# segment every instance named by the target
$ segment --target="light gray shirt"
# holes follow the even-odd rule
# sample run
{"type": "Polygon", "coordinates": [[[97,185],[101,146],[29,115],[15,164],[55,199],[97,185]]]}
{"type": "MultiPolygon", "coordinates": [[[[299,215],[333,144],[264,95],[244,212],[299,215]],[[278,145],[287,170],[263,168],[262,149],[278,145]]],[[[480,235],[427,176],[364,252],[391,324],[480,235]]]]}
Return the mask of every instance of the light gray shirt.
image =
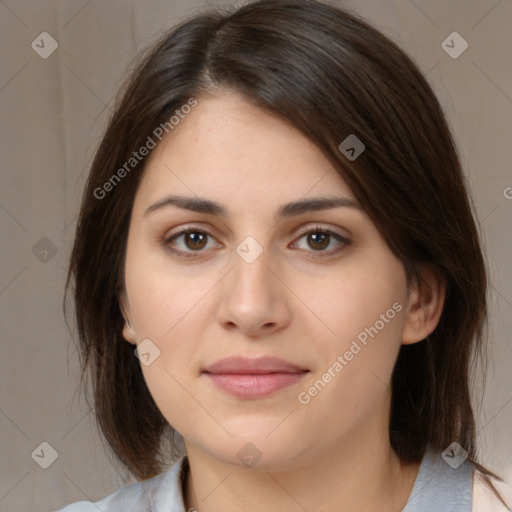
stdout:
{"type": "MultiPolygon", "coordinates": [[[[428,449],[425,454],[406,506],[401,512],[471,512],[473,499],[472,486],[474,466],[469,460],[465,460],[460,466],[454,469],[442,458],[440,453],[428,449]]],[[[127,486],[96,502],[80,501],[67,506],[56,512],[186,512],[183,495],[183,485],[188,466],[188,458],[184,455],[168,470],[153,478],[127,486]]]]}

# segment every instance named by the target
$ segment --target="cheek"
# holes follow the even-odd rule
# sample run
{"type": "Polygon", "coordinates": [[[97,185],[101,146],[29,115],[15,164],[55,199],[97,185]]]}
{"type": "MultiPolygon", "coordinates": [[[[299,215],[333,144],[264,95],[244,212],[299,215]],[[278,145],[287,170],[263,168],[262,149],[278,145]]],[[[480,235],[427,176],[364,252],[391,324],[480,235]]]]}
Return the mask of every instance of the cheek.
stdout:
{"type": "Polygon", "coordinates": [[[201,329],[197,318],[201,313],[201,300],[208,288],[208,283],[195,284],[191,286],[190,278],[183,275],[166,275],[147,267],[147,270],[134,270],[131,276],[131,287],[126,289],[130,295],[130,305],[138,340],[149,339],[158,347],[158,355],[150,365],[141,365],[145,382],[155,402],[165,417],[179,433],[185,432],[191,427],[187,418],[198,413],[196,402],[190,398],[194,391],[190,384],[196,370],[193,361],[195,361],[201,329]]]}
{"type": "Polygon", "coordinates": [[[197,306],[208,290],[210,279],[195,279],[185,271],[178,272],[169,268],[165,269],[133,259],[130,267],[127,263],[127,289],[133,321],[139,336],[158,339],[161,343],[173,336],[173,331],[179,330],[180,326],[183,322],[190,323],[190,319],[197,314],[197,306]]]}
{"type": "Polygon", "coordinates": [[[338,349],[348,348],[353,340],[357,339],[363,344],[374,338],[381,340],[380,345],[398,340],[401,344],[401,331],[403,327],[406,296],[405,275],[401,266],[390,262],[384,262],[380,266],[362,261],[357,265],[352,266],[349,271],[333,275],[321,292],[310,298],[314,308],[320,312],[320,317],[330,330],[330,338],[338,349]]]}
{"type": "Polygon", "coordinates": [[[370,404],[379,399],[389,386],[393,368],[401,346],[403,328],[405,319],[406,283],[404,270],[399,262],[383,254],[380,265],[362,259],[347,272],[331,279],[322,294],[315,295],[315,309],[321,312],[321,318],[331,331],[327,337],[323,336],[321,363],[308,383],[312,386],[311,393],[304,389],[319,406],[341,401],[345,406],[343,414],[350,412],[356,417],[362,413],[363,409],[369,411],[370,404]]]}
{"type": "Polygon", "coordinates": [[[297,399],[306,416],[304,421],[315,425],[319,418],[325,418],[327,413],[330,419],[325,428],[325,435],[335,437],[342,431],[361,428],[361,421],[377,415],[386,414],[387,402],[391,395],[391,379],[394,365],[400,349],[401,330],[403,322],[403,309],[397,313],[393,308],[383,310],[388,323],[382,320],[371,311],[364,313],[357,312],[359,326],[355,325],[354,317],[343,317],[347,320],[346,329],[341,322],[338,324],[340,333],[333,344],[324,347],[323,360],[311,377],[298,392],[297,399]]]}

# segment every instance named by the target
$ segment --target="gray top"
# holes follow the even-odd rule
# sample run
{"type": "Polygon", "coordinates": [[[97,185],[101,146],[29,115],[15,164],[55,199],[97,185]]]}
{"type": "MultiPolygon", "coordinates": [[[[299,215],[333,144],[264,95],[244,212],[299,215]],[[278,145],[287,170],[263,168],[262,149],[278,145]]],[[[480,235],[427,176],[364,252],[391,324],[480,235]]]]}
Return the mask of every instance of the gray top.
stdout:
{"type": "Polygon", "coordinates": [[[429,511],[442,512],[471,512],[473,505],[473,481],[474,465],[467,459],[459,466],[455,470],[441,457],[441,453],[429,449],[425,453],[407,503],[402,512],[425,512],[429,511]]]}
{"type": "MultiPolygon", "coordinates": [[[[467,459],[455,470],[441,457],[441,453],[428,449],[423,458],[407,504],[401,512],[471,512],[473,499],[472,488],[474,465],[467,459]]],[[[188,470],[188,458],[184,455],[167,471],[151,479],[135,483],[119,490],[97,502],[83,501],[71,504],[56,512],[127,512],[186,512],[183,497],[184,476],[188,470]]]]}

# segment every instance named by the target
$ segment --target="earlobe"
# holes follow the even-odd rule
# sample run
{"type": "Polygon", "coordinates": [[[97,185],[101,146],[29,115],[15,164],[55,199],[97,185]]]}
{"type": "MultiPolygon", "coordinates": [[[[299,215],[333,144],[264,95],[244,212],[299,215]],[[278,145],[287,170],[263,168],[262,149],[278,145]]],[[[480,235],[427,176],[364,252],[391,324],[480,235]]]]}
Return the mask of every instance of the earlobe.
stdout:
{"type": "Polygon", "coordinates": [[[446,279],[441,275],[440,271],[429,266],[423,266],[420,272],[421,279],[411,287],[402,339],[402,344],[412,344],[421,341],[434,331],[437,326],[443,310],[446,292],[446,279]]]}
{"type": "Polygon", "coordinates": [[[136,345],[136,334],[132,326],[126,321],[124,327],[123,325],[122,334],[124,339],[130,343],[136,345]]]}
{"type": "Polygon", "coordinates": [[[136,345],[136,333],[131,324],[129,320],[129,316],[127,313],[127,309],[125,303],[125,298],[123,294],[119,298],[119,306],[121,310],[123,316],[125,320],[125,323],[122,330],[122,335],[125,340],[130,343],[136,345]]]}

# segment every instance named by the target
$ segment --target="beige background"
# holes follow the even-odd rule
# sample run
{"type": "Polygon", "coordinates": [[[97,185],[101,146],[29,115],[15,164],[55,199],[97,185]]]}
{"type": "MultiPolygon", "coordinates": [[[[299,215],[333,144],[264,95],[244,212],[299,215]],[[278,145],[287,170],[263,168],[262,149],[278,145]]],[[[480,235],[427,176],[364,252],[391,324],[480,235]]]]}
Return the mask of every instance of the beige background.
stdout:
{"type": "MultiPolygon", "coordinates": [[[[77,355],[63,318],[61,306],[65,271],[73,237],[78,204],[90,160],[124,70],[136,53],[166,28],[208,5],[204,2],[181,0],[47,0],[0,0],[0,109],[1,113],[0,234],[2,241],[0,283],[1,354],[0,361],[0,511],[50,511],[74,500],[102,498],[123,483],[104,452],[85,402],[73,393],[77,384],[77,355]],[[44,60],[30,46],[41,32],[48,32],[58,43],[57,51],[44,60]],[[45,440],[57,451],[58,457],[48,469],[42,469],[30,455],[45,440]]],[[[332,0],[334,4],[350,6],[370,20],[411,54],[431,81],[451,123],[474,194],[492,274],[492,362],[485,389],[485,401],[478,417],[479,436],[484,461],[512,482],[512,283],[511,248],[512,192],[512,141],[512,67],[509,55],[512,44],[512,2],[508,0],[365,0],[348,2],[332,0]],[[461,56],[453,60],[440,46],[443,40],[455,30],[470,44],[461,56]]]]}

